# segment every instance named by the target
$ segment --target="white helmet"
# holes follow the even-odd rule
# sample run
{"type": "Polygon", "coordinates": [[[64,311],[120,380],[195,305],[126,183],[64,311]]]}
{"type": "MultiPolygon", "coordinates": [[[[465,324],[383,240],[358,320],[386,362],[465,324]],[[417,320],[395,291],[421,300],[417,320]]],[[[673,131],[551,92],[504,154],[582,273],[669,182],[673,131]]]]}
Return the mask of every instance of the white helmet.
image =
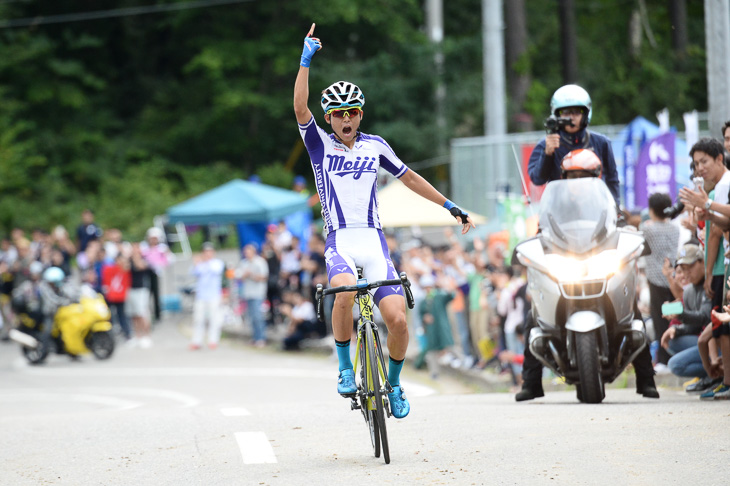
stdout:
{"type": "Polygon", "coordinates": [[[338,81],[322,91],[321,105],[325,113],[333,109],[355,107],[362,108],[365,102],[363,94],[359,87],[352,83],[345,81],[338,81]]]}
{"type": "Polygon", "coordinates": [[[562,108],[575,107],[583,107],[586,111],[582,123],[582,128],[590,124],[592,113],[592,101],[587,91],[578,85],[570,84],[562,87],[555,91],[551,100],[550,107],[552,115],[559,116],[557,112],[562,108]]]}
{"type": "Polygon", "coordinates": [[[65,279],[65,274],[61,268],[57,267],[49,267],[44,271],[43,275],[43,279],[50,283],[59,284],[65,279]]]}

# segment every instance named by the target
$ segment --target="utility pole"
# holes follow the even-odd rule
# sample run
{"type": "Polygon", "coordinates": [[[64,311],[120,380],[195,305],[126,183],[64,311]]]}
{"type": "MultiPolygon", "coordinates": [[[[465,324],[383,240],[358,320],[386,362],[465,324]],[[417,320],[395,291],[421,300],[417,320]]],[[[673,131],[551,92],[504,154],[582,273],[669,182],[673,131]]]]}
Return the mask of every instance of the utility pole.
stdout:
{"type": "Polygon", "coordinates": [[[576,29],[575,16],[575,9],[573,0],[559,0],[559,12],[561,35],[561,55],[563,71],[563,80],[565,84],[572,84],[576,82],[578,74],[577,63],[576,29]]]}
{"type": "Polygon", "coordinates": [[[730,65],[727,61],[730,53],[730,6],[726,0],[705,0],[705,20],[707,67],[709,126],[710,133],[715,137],[720,137],[720,128],[727,119],[730,113],[730,65]]]}
{"type": "Polygon", "coordinates": [[[500,135],[506,133],[506,105],[505,82],[504,44],[503,37],[504,32],[502,0],[482,0],[482,34],[483,38],[484,102],[485,135],[500,135]]]}
{"type": "Polygon", "coordinates": [[[435,108],[437,132],[437,145],[440,156],[447,152],[447,147],[445,107],[446,90],[443,78],[444,68],[444,57],[442,45],[444,35],[443,26],[443,7],[442,0],[427,0],[426,7],[426,16],[428,37],[435,49],[434,62],[436,75],[435,108]]]}

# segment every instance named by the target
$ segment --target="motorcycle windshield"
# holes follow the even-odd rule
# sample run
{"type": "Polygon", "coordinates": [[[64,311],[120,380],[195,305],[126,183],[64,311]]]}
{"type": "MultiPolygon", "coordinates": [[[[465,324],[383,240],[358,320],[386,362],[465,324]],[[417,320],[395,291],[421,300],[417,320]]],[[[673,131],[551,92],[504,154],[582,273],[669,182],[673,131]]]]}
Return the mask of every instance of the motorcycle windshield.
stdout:
{"type": "Polygon", "coordinates": [[[604,243],[616,230],[617,213],[614,199],[604,182],[597,178],[579,178],[575,179],[553,181],[548,184],[540,200],[539,224],[544,239],[551,244],[563,250],[576,254],[583,254],[589,252],[604,243]]]}

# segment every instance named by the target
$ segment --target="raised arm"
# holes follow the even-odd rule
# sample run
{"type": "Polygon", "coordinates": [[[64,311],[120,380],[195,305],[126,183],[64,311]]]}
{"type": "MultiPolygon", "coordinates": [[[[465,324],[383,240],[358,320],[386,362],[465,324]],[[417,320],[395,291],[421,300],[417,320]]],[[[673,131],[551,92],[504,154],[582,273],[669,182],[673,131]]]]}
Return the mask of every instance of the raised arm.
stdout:
{"type": "Polygon", "coordinates": [[[300,68],[295,82],[294,95],[294,110],[298,124],[306,124],[311,118],[312,114],[308,107],[308,101],[309,89],[308,85],[309,67],[311,59],[315,52],[322,48],[321,41],[317,38],[312,37],[316,25],[313,23],[307,36],[305,37],[303,50],[300,63],[300,68]]]}

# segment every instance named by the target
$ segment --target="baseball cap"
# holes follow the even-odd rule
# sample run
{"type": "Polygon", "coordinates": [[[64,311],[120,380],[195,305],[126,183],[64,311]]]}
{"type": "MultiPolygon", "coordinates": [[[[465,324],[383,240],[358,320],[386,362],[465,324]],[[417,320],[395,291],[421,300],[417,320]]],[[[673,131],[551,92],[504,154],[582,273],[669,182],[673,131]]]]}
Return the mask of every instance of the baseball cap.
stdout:
{"type": "Polygon", "coordinates": [[[214,248],[214,247],[213,243],[209,242],[204,242],[202,245],[202,249],[205,250],[213,250],[214,248]]]}
{"type": "Polygon", "coordinates": [[[677,265],[682,264],[692,264],[696,262],[705,259],[702,251],[697,244],[688,243],[682,246],[679,251],[677,255],[677,265]]]}

